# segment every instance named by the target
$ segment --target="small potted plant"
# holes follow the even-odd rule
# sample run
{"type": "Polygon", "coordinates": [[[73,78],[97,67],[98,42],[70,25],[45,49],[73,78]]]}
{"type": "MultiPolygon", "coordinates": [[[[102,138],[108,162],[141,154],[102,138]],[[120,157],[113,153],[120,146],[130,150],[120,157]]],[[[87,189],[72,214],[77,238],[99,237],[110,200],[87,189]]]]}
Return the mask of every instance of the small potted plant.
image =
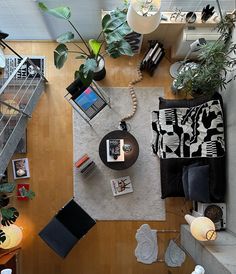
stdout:
{"type": "Polygon", "coordinates": [[[202,95],[206,95],[211,96],[213,93],[226,87],[226,85],[233,79],[229,79],[228,73],[233,72],[236,62],[236,44],[231,42],[232,34],[235,27],[236,17],[235,13],[225,15],[222,19],[217,25],[217,29],[220,34],[220,36],[218,40],[214,42],[208,42],[204,45],[202,45],[198,55],[197,61],[195,65],[189,66],[186,70],[184,67],[180,71],[176,79],[173,83],[173,91],[183,91],[188,94],[194,97],[202,95]]]}
{"type": "Polygon", "coordinates": [[[74,41],[75,35],[73,32],[69,31],[60,35],[57,39],[58,45],[54,51],[54,64],[58,69],[62,68],[66,61],[69,53],[74,54],[76,59],[83,59],[84,62],[75,73],[75,78],[79,77],[82,81],[82,82],[87,84],[91,83],[92,79],[97,80],[101,80],[105,75],[104,61],[103,57],[107,54],[114,58],[124,55],[132,56],[133,52],[131,46],[125,39],[126,35],[132,32],[126,21],[127,5],[126,3],[121,9],[117,9],[106,15],[102,18],[102,30],[96,39],[90,39],[88,42],[84,40],[81,34],[71,21],[71,11],[69,7],[63,6],[49,9],[44,3],[41,2],[37,4],[42,11],[61,19],[66,20],[82,42],[84,46],[82,46],[74,41]],[[106,43],[105,53],[101,53],[104,43],[106,43]],[[72,50],[68,49],[73,45],[77,50],[72,50]]]}

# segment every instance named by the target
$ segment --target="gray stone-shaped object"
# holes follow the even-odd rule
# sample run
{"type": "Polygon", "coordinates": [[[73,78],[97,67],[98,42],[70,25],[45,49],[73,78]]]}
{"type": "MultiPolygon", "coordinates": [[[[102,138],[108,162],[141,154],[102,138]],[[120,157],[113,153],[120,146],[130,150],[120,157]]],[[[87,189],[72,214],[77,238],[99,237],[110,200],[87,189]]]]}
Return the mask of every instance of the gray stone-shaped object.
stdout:
{"type": "Polygon", "coordinates": [[[180,267],[183,263],[185,260],[186,256],[184,251],[172,240],[171,239],[165,253],[165,263],[170,267],[180,267]]]}
{"type": "Polygon", "coordinates": [[[157,261],[158,250],[157,239],[157,230],[152,230],[148,224],[143,224],[137,231],[137,232],[135,237],[138,243],[136,248],[135,251],[135,255],[136,257],[138,262],[141,262],[145,264],[150,264],[157,261]]]}

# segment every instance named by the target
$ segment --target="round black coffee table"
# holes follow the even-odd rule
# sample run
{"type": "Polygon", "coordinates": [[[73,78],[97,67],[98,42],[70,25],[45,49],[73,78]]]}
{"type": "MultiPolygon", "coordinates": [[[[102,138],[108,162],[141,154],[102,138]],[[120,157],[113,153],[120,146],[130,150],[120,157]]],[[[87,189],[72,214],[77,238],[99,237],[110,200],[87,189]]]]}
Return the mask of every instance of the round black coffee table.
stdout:
{"type": "Polygon", "coordinates": [[[139,146],[137,141],[133,135],[126,131],[118,130],[116,130],[111,132],[104,136],[99,145],[99,155],[103,163],[108,167],[115,170],[121,170],[126,169],[132,166],[136,161],[138,157],[139,153],[139,146]],[[123,162],[107,162],[107,148],[106,141],[110,139],[124,139],[124,144],[128,144],[131,145],[132,150],[128,152],[124,152],[124,156],[125,158],[123,162]]]}

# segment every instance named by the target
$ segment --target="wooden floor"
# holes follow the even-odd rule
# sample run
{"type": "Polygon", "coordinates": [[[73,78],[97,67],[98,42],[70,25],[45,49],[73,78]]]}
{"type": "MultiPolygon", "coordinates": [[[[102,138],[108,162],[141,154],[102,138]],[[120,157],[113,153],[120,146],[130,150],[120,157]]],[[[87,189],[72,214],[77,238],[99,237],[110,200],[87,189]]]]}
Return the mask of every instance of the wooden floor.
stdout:
{"type": "MultiPolygon", "coordinates": [[[[46,76],[49,82],[46,89],[39,102],[28,126],[28,152],[26,156],[29,160],[31,178],[25,181],[30,182],[32,188],[36,193],[36,197],[32,202],[15,201],[20,212],[18,224],[23,227],[24,238],[22,247],[20,264],[21,274],[134,274],[154,274],[158,273],[165,274],[176,273],[183,274],[191,273],[194,264],[189,257],[181,268],[169,268],[162,262],[158,262],[151,265],[145,265],[137,262],[133,252],[136,246],[135,234],[137,229],[144,222],[132,221],[100,221],[74,248],[65,260],[56,255],[37,235],[50,219],[73,195],[73,181],[72,173],[73,169],[72,148],[72,107],[64,100],[65,89],[73,80],[73,72],[80,64],[71,56],[70,60],[63,69],[57,70],[53,63],[53,50],[56,44],[48,42],[12,42],[11,46],[19,53],[23,55],[33,55],[46,56],[46,76]]],[[[116,60],[106,59],[107,76],[100,84],[104,86],[128,86],[129,81],[136,77],[135,68],[141,59],[141,55],[130,58],[123,57],[116,60]]],[[[188,208],[183,198],[168,198],[166,202],[166,222],[148,222],[153,229],[180,229],[180,224],[185,222],[183,217],[188,208]]],[[[138,85],[144,87],[155,86],[164,87],[166,97],[173,97],[170,91],[171,81],[168,70],[170,65],[168,59],[164,58],[152,78],[145,74],[143,81],[138,85]]],[[[178,237],[178,233],[160,233],[158,237],[159,251],[158,259],[163,259],[165,249],[170,239],[178,237]]]]}

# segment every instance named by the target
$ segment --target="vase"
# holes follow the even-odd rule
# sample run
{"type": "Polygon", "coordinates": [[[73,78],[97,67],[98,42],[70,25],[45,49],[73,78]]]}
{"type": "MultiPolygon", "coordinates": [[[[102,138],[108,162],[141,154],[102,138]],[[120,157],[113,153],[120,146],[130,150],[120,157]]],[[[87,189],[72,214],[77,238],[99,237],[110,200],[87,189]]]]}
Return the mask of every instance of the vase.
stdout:
{"type": "Polygon", "coordinates": [[[94,72],[93,80],[98,81],[99,81],[105,78],[106,72],[105,65],[105,61],[103,57],[99,56],[98,59],[98,65],[94,72]]]}

